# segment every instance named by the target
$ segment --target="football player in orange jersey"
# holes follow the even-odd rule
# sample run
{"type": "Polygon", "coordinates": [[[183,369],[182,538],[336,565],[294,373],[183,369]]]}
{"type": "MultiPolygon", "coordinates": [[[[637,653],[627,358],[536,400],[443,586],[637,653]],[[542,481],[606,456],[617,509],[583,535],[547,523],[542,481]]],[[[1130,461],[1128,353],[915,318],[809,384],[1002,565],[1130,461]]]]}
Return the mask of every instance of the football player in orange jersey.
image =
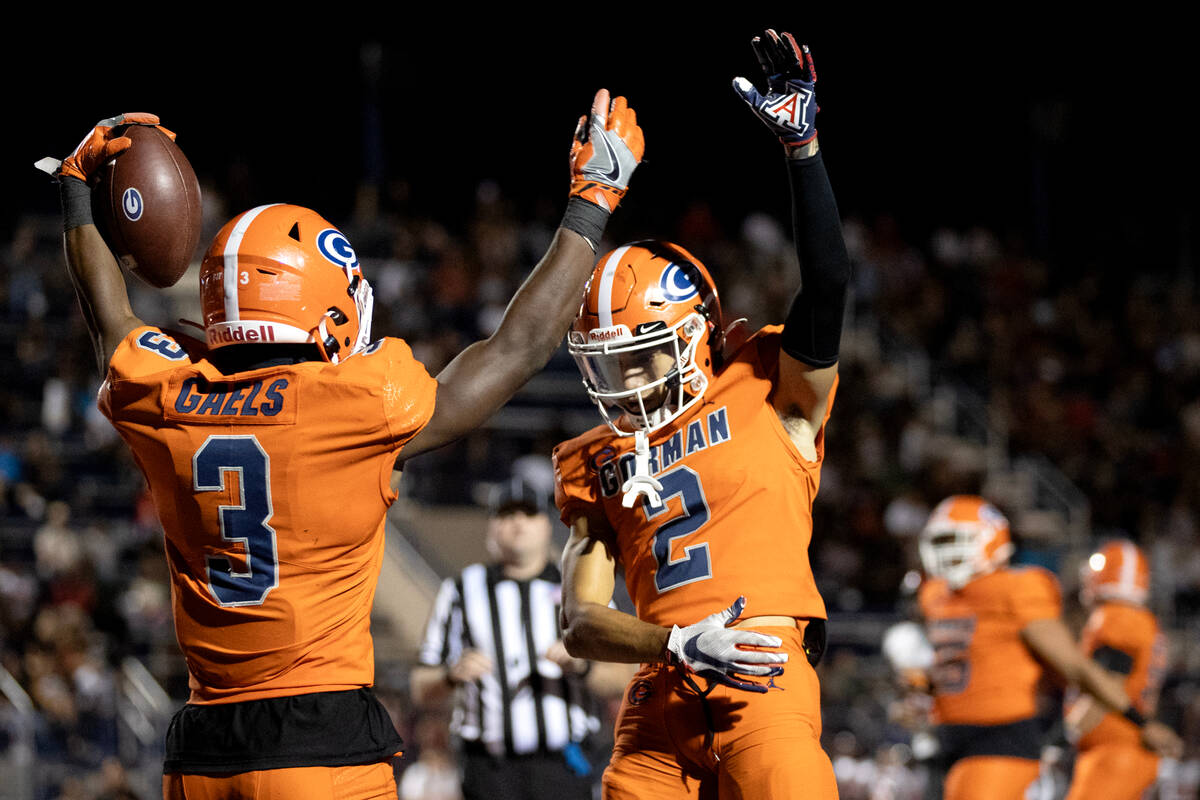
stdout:
{"type": "Polygon", "coordinates": [[[235,217],[219,232],[202,261],[200,285],[206,343],[147,324],[133,315],[120,268],[91,220],[89,181],[103,163],[131,146],[123,126],[159,122],[152,114],[131,114],[102,121],[55,171],[63,197],[66,259],[105,379],[99,401],[147,478],[164,529],[177,635],[190,673],[191,701],[173,718],[167,737],[162,793],[171,800],[270,797],[308,799],[396,797],[391,760],[402,744],[386,712],[372,693],[374,660],[368,621],[383,554],[385,516],[404,460],[454,440],[484,421],[548,360],[571,321],[573,303],[594,262],[594,248],[644,149],[634,110],[602,89],[577,128],[570,156],[572,184],[563,221],[547,253],[514,297],[497,332],[465,349],[434,380],[401,339],[370,340],[372,292],[347,237],[313,211],[290,205],[259,206],[235,217]]]}
{"type": "Polygon", "coordinates": [[[613,756],[602,780],[605,798],[689,797],[836,798],[833,768],[820,746],[821,719],[815,662],[824,646],[825,610],[808,561],[812,514],[825,448],[825,428],[837,386],[838,351],[849,268],[838,212],[816,139],[813,60],[806,47],[769,29],[752,42],[769,81],[764,95],[743,77],[734,80],[735,91],[784,143],[803,284],[783,326],[767,326],[750,337],[727,335],[716,288],[704,266],[681,246],[659,241],[634,242],[602,256],[587,287],[567,344],[606,423],[556,448],[556,502],[572,533],[563,558],[565,643],[573,656],[643,665],[628,687],[617,723],[613,756]],[[622,567],[637,616],[609,608],[617,569],[622,567]]]}
{"type": "MultiPolygon", "coordinates": [[[[1138,716],[1153,717],[1167,664],[1166,639],[1148,605],[1150,578],[1148,562],[1141,550],[1127,539],[1108,542],[1091,555],[1081,569],[1081,601],[1091,612],[1079,643],[1084,656],[1094,660],[1122,682],[1138,716]]],[[[1089,696],[1073,693],[1068,699],[1065,720],[1078,749],[1068,800],[1137,800],[1156,779],[1159,755],[1143,747],[1137,724],[1119,714],[1107,711],[1089,696]]]]}
{"type": "Polygon", "coordinates": [[[1035,719],[1037,687],[1046,666],[1107,709],[1130,715],[1141,727],[1141,742],[1162,752],[1177,752],[1180,742],[1166,726],[1140,718],[1120,682],[1113,679],[1103,667],[1081,653],[1061,617],[1061,593],[1055,575],[1038,567],[1008,567],[1013,550],[1008,521],[999,510],[979,496],[957,495],[944,499],[934,510],[920,536],[920,555],[927,577],[917,595],[935,656],[930,675],[943,756],[949,768],[945,781],[945,800],[1020,800],[1039,774],[1041,735],[1035,719]]]}

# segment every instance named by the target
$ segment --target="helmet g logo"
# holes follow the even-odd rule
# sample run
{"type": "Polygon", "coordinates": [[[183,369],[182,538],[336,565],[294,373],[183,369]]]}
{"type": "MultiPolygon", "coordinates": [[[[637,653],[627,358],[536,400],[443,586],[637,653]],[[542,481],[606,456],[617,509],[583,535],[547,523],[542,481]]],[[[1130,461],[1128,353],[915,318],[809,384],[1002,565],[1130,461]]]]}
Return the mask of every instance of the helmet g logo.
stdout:
{"type": "Polygon", "coordinates": [[[359,262],[354,250],[345,236],[335,228],[328,228],[318,234],[316,242],[320,253],[333,264],[349,272],[359,268],[359,262]]]}
{"type": "Polygon", "coordinates": [[[143,200],[138,190],[134,187],[130,187],[123,193],[121,206],[124,214],[130,221],[137,221],[141,216],[143,212],[143,200]]]}
{"type": "Polygon", "coordinates": [[[659,286],[662,290],[666,300],[674,303],[681,302],[699,294],[699,291],[688,275],[678,264],[670,263],[662,274],[659,281],[659,286]]]}

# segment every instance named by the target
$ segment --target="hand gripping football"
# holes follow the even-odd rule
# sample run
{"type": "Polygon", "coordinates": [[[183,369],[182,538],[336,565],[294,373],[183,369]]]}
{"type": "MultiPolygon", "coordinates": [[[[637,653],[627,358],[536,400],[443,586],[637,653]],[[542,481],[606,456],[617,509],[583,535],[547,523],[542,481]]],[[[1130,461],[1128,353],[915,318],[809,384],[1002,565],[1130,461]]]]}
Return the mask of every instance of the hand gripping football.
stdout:
{"type": "Polygon", "coordinates": [[[188,267],[198,244],[202,225],[201,198],[198,182],[190,163],[172,139],[155,125],[130,125],[123,133],[132,141],[129,148],[97,169],[93,208],[97,225],[110,248],[124,267],[154,287],[165,288],[176,283],[188,267]]]}

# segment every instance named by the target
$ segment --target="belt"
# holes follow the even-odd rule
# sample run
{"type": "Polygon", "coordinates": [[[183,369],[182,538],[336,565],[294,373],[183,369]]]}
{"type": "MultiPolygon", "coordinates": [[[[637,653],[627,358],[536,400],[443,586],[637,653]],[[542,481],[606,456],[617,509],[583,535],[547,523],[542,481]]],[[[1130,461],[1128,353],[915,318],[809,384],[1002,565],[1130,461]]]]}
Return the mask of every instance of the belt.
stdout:
{"type": "Polygon", "coordinates": [[[737,621],[732,627],[742,628],[753,627],[790,627],[803,629],[807,623],[808,619],[798,619],[794,617],[778,615],[766,615],[746,618],[737,621]]]}

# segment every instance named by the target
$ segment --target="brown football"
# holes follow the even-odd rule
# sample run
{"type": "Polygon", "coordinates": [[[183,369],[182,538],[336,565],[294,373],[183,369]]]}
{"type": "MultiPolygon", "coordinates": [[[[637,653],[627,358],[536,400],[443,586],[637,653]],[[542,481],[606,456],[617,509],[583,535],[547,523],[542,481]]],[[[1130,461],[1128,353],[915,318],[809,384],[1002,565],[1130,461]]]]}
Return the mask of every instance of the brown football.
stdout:
{"type": "Polygon", "coordinates": [[[202,225],[201,196],[197,178],[187,158],[169,137],[154,126],[132,125],[124,133],[133,141],[129,148],[103,167],[93,191],[93,207],[98,227],[112,250],[124,267],[154,287],[164,288],[175,284],[187,269],[198,244],[202,225]]]}

